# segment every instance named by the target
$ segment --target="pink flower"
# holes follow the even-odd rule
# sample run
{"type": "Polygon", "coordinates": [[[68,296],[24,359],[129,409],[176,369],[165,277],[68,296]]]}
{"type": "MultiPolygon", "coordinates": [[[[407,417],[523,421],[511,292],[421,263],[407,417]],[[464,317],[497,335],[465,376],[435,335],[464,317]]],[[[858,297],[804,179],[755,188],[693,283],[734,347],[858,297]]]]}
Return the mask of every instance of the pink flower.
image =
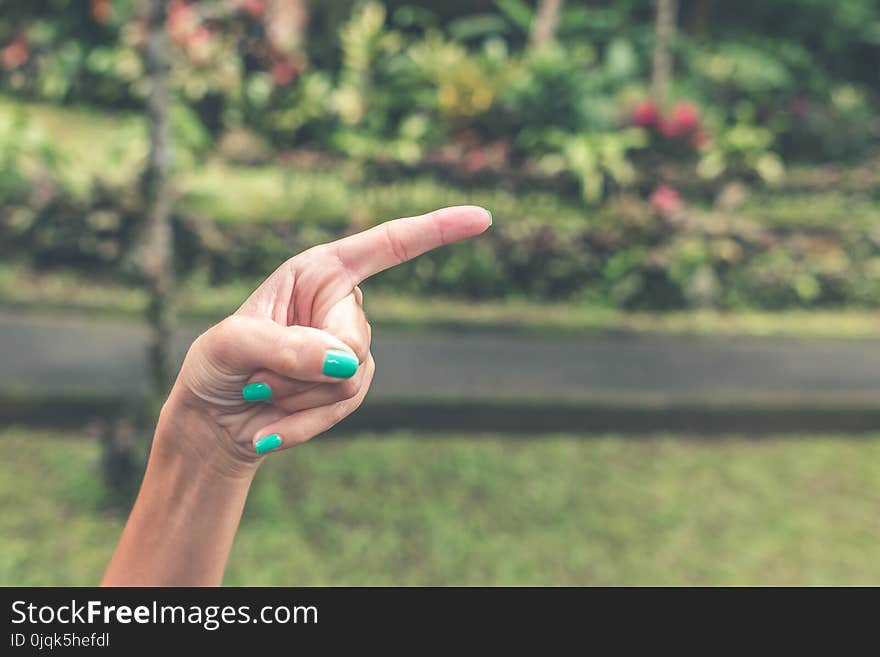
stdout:
{"type": "Polygon", "coordinates": [[[4,68],[11,70],[19,67],[25,63],[29,57],[30,52],[27,44],[23,37],[17,37],[14,41],[4,48],[2,52],[2,64],[4,68]]]}
{"type": "Polygon", "coordinates": [[[188,51],[194,60],[203,64],[208,59],[212,37],[211,31],[202,25],[198,25],[186,38],[186,44],[188,51]]]}
{"type": "Polygon", "coordinates": [[[630,118],[632,124],[644,128],[650,128],[656,125],[659,117],[659,113],[656,104],[650,100],[645,100],[638,103],[632,110],[630,118]]]}
{"type": "Polygon", "coordinates": [[[288,84],[296,74],[296,69],[288,59],[278,59],[273,65],[271,71],[274,83],[278,86],[282,86],[288,84]]]}
{"type": "Polygon", "coordinates": [[[679,127],[674,121],[665,117],[659,117],[657,127],[658,132],[664,137],[669,138],[675,138],[680,136],[679,127]]]}
{"type": "Polygon", "coordinates": [[[172,40],[179,45],[184,45],[188,40],[190,36],[200,25],[200,18],[194,4],[180,0],[173,0],[168,7],[167,22],[167,30],[172,40]]]}
{"type": "Polygon", "coordinates": [[[659,133],[663,136],[670,139],[684,137],[692,135],[699,129],[701,120],[700,112],[696,105],[688,101],[680,101],[674,108],[670,116],[659,118],[657,126],[659,133]]]}
{"type": "Polygon", "coordinates": [[[463,164],[466,171],[470,173],[475,173],[487,167],[489,163],[484,148],[473,148],[466,153],[463,159],[463,164]]]}
{"type": "Polygon", "coordinates": [[[655,189],[650,198],[651,205],[655,212],[666,217],[674,215],[681,211],[683,207],[683,203],[677,191],[672,187],[665,185],[660,185],[655,189]]]}
{"type": "Polygon", "coordinates": [[[690,134],[696,130],[700,124],[700,112],[696,105],[688,101],[681,101],[675,105],[672,115],[671,120],[680,135],[690,134]]]}

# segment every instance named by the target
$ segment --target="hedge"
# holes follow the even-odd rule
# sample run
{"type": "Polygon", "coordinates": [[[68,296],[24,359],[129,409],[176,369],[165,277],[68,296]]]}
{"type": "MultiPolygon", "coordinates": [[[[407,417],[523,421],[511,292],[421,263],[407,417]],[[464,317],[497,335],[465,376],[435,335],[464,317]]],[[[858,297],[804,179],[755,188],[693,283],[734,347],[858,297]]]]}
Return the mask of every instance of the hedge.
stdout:
{"type": "MultiPolygon", "coordinates": [[[[880,227],[876,221],[796,225],[789,222],[761,223],[745,219],[731,211],[687,209],[673,216],[663,216],[639,199],[622,197],[588,221],[548,221],[537,207],[527,207],[517,221],[500,215],[489,232],[475,240],[441,249],[378,276],[374,285],[401,293],[477,299],[521,298],[533,300],[569,300],[623,309],[668,310],[700,307],[774,309],[846,306],[880,308],[880,227]]],[[[29,262],[38,268],[71,268],[97,274],[123,276],[140,217],[134,195],[113,187],[97,187],[88,200],[49,190],[36,203],[34,197],[6,203],[0,210],[0,258],[29,262]]],[[[198,272],[214,285],[267,274],[290,255],[315,244],[366,227],[341,215],[337,221],[269,220],[256,223],[222,221],[180,210],[174,217],[179,272],[182,277],[198,272]]]]}

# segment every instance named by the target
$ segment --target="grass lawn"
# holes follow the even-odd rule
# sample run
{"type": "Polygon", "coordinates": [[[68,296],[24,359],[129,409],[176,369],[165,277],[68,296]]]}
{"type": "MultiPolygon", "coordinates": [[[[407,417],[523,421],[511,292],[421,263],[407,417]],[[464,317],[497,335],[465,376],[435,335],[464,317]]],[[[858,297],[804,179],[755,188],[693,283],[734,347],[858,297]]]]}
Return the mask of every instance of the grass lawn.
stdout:
{"type": "MultiPolygon", "coordinates": [[[[420,436],[400,434],[322,440],[268,459],[254,485],[225,579],[230,585],[387,584],[579,584],[583,585],[768,584],[880,584],[880,436],[707,440],[663,436],[642,440],[607,437],[556,436],[533,440],[495,436],[420,436]]],[[[97,477],[98,448],[88,439],[8,428],[0,433],[0,584],[37,585],[90,584],[97,581],[118,537],[122,521],[103,509],[103,489],[97,477]]]]}

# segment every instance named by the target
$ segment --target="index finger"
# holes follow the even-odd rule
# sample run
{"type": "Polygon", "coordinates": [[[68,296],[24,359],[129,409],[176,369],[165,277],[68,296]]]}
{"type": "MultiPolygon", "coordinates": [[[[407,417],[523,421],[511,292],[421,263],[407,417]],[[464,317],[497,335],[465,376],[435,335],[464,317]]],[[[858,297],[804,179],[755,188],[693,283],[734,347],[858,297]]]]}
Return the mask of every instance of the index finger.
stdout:
{"type": "Polygon", "coordinates": [[[491,214],[483,208],[476,206],[455,206],[441,209],[419,216],[389,221],[357,234],[346,237],[330,244],[340,261],[358,282],[384,270],[412,259],[432,249],[477,235],[485,231],[492,223],[491,214]]]}

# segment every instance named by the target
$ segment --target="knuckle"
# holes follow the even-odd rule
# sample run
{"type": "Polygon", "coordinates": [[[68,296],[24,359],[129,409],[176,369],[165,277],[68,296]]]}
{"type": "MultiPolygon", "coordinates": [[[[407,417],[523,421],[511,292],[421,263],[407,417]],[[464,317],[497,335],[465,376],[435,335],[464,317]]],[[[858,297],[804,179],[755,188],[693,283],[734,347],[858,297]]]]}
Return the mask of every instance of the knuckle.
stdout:
{"type": "Polygon", "coordinates": [[[360,390],[361,386],[360,377],[356,377],[337,384],[339,386],[338,391],[341,399],[350,399],[356,396],[360,390]]]}
{"type": "Polygon", "coordinates": [[[391,229],[389,225],[392,222],[386,222],[384,225],[384,236],[390,250],[397,260],[402,263],[409,259],[404,245],[401,240],[399,240],[396,233],[391,229]]]}
{"type": "Polygon", "coordinates": [[[345,419],[350,413],[349,404],[345,402],[341,402],[334,405],[333,406],[330,411],[332,424],[334,425],[345,419]]]}
{"type": "Polygon", "coordinates": [[[213,349],[222,354],[227,353],[231,350],[235,349],[240,335],[242,334],[246,320],[238,315],[230,315],[217,324],[202,337],[209,338],[213,349]]]}
{"type": "Polygon", "coordinates": [[[301,362],[299,350],[295,344],[280,337],[275,347],[278,366],[282,374],[290,376],[298,372],[301,362]]]}
{"type": "Polygon", "coordinates": [[[300,253],[292,259],[294,269],[298,269],[318,264],[322,261],[326,260],[330,247],[328,243],[315,245],[300,253]]]}
{"type": "Polygon", "coordinates": [[[358,358],[359,363],[364,363],[369,355],[371,341],[369,331],[358,331],[349,333],[345,335],[338,335],[339,339],[349,347],[355,354],[358,358]]]}
{"type": "Polygon", "coordinates": [[[222,334],[231,337],[236,337],[247,330],[247,326],[251,323],[252,319],[236,314],[234,314],[227,317],[218,324],[217,326],[222,334]]]}
{"type": "Polygon", "coordinates": [[[359,363],[364,363],[369,353],[370,344],[365,335],[351,341],[350,345],[358,359],[359,363]]]}
{"type": "Polygon", "coordinates": [[[350,414],[357,410],[362,404],[365,399],[366,395],[364,392],[364,394],[360,394],[351,400],[349,400],[346,415],[350,414]]]}

